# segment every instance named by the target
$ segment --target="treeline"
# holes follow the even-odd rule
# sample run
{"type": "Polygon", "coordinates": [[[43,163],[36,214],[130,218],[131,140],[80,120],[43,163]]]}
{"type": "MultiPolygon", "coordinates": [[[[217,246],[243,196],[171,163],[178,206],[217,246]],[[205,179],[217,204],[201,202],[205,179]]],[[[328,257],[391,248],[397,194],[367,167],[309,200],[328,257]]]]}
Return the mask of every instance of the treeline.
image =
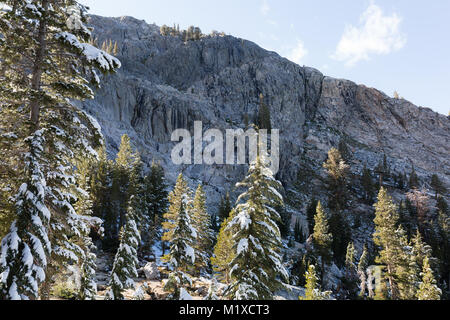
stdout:
{"type": "MultiPolygon", "coordinates": [[[[175,25],[172,27],[166,25],[160,26],[160,34],[163,36],[168,36],[177,37],[181,38],[183,42],[192,41],[197,41],[207,36],[207,35],[203,34],[200,28],[194,26],[190,26],[185,30],[180,30],[179,25],[175,25]]],[[[218,36],[225,36],[225,32],[212,31],[209,35],[213,37],[218,36]]]]}

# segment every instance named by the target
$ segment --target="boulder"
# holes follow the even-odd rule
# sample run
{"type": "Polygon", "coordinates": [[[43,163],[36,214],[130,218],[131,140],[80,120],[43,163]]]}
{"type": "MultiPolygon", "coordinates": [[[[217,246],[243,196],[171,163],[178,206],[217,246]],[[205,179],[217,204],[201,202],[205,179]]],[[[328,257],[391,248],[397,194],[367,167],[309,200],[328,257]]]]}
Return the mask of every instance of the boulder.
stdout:
{"type": "Polygon", "coordinates": [[[151,280],[159,280],[160,278],[160,273],[156,263],[152,262],[148,262],[143,268],[143,271],[145,275],[146,279],[151,280]]]}

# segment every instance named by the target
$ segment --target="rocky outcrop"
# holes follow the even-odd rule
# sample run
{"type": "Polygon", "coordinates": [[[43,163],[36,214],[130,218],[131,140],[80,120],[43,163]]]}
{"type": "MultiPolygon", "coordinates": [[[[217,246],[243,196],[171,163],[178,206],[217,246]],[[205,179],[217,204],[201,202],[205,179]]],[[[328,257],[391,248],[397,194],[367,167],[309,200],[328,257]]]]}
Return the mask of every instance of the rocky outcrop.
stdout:
{"type": "Polygon", "coordinates": [[[281,168],[279,177],[288,188],[303,167],[320,172],[328,150],[345,137],[354,154],[352,169],[358,172],[365,164],[373,168],[386,153],[392,171],[409,172],[413,164],[423,181],[428,181],[431,174],[438,173],[446,184],[450,185],[450,119],[427,108],[417,107],[405,100],[393,99],[381,92],[349,81],[326,77],[317,70],[297,65],[248,41],[228,36],[208,36],[198,41],[182,42],[178,37],[160,36],[159,27],[129,17],[107,18],[92,16],[90,22],[99,43],[108,40],[117,41],[119,50],[118,57],[124,66],[116,75],[106,78],[95,100],[82,103],[83,107],[98,119],[104,131],[111,154],[117,151],[121,134],[128,133],[146,161],[159,160],[166,169],[169,181],[173,182],[180,171],[191,179],[192,185],[203,181],[211,204],[218,200],[219,194],[233,186],[247,172],[243,166],[206,166],[196,165],[179,167],[172,164],[170,156],[173,145],[170,141],[171,132],[178,127],[192,129],[194,120],[202,120],[205,128],[227,129],[240,127],[246,119],[254,119],[257,113],[260,93],[264,95],[266,104],[271,107],[272,127],[281,130],[281,168]]]}

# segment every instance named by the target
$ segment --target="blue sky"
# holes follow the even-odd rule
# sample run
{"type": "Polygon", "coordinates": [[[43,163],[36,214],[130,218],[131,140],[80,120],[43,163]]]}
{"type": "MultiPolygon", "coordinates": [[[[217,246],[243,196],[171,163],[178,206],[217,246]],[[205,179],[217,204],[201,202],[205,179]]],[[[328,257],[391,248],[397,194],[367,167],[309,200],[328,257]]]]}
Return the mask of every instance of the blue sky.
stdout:
{"type": "Polygon", "coordinates": [[[275,51],[297,63],[317,68],[328,76],[347,79],[379,89],[390,95],[397,90],[401,96],[420,106],[428,107],[446,115],[450,110],[450,43],[448,34],[450,30],[450,0],[435,0],[426,2],[421,0],[315,0],[220,0],[169,0],[80,0],[91,8],[91,13],[107,16],[118,16],[129,15],[158,25],[178,23],[182,29],[192,25],[199,26],[205,34],[215,30],[253,41],[264,48],[275,51]]]}

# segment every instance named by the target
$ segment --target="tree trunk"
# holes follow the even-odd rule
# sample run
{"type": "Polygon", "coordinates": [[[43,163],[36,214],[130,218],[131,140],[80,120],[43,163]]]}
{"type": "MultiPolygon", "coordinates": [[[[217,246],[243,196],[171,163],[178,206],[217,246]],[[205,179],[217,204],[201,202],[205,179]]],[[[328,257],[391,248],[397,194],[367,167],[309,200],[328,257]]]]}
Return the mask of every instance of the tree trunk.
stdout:
{"type": "MultiPolygon", "coordinates": [[[[45,55],[47,48],[46,38],[47,32],[47,19],[45,15],[41,17],[39,25],[37,39],[38,45],[37,52],[33,66],[32,74],[31,89],[36,92],[40,91],[41,87],[41,81],[43,69],[43,63],[45,55]]],[[[39,129],[40,98],[33,97],[30,102],[30,119],[35,129],[39,129]]],[[[49,6],[49,0],[43,0],[42,5],[43,11],[46,12],[49,6]]]]}

